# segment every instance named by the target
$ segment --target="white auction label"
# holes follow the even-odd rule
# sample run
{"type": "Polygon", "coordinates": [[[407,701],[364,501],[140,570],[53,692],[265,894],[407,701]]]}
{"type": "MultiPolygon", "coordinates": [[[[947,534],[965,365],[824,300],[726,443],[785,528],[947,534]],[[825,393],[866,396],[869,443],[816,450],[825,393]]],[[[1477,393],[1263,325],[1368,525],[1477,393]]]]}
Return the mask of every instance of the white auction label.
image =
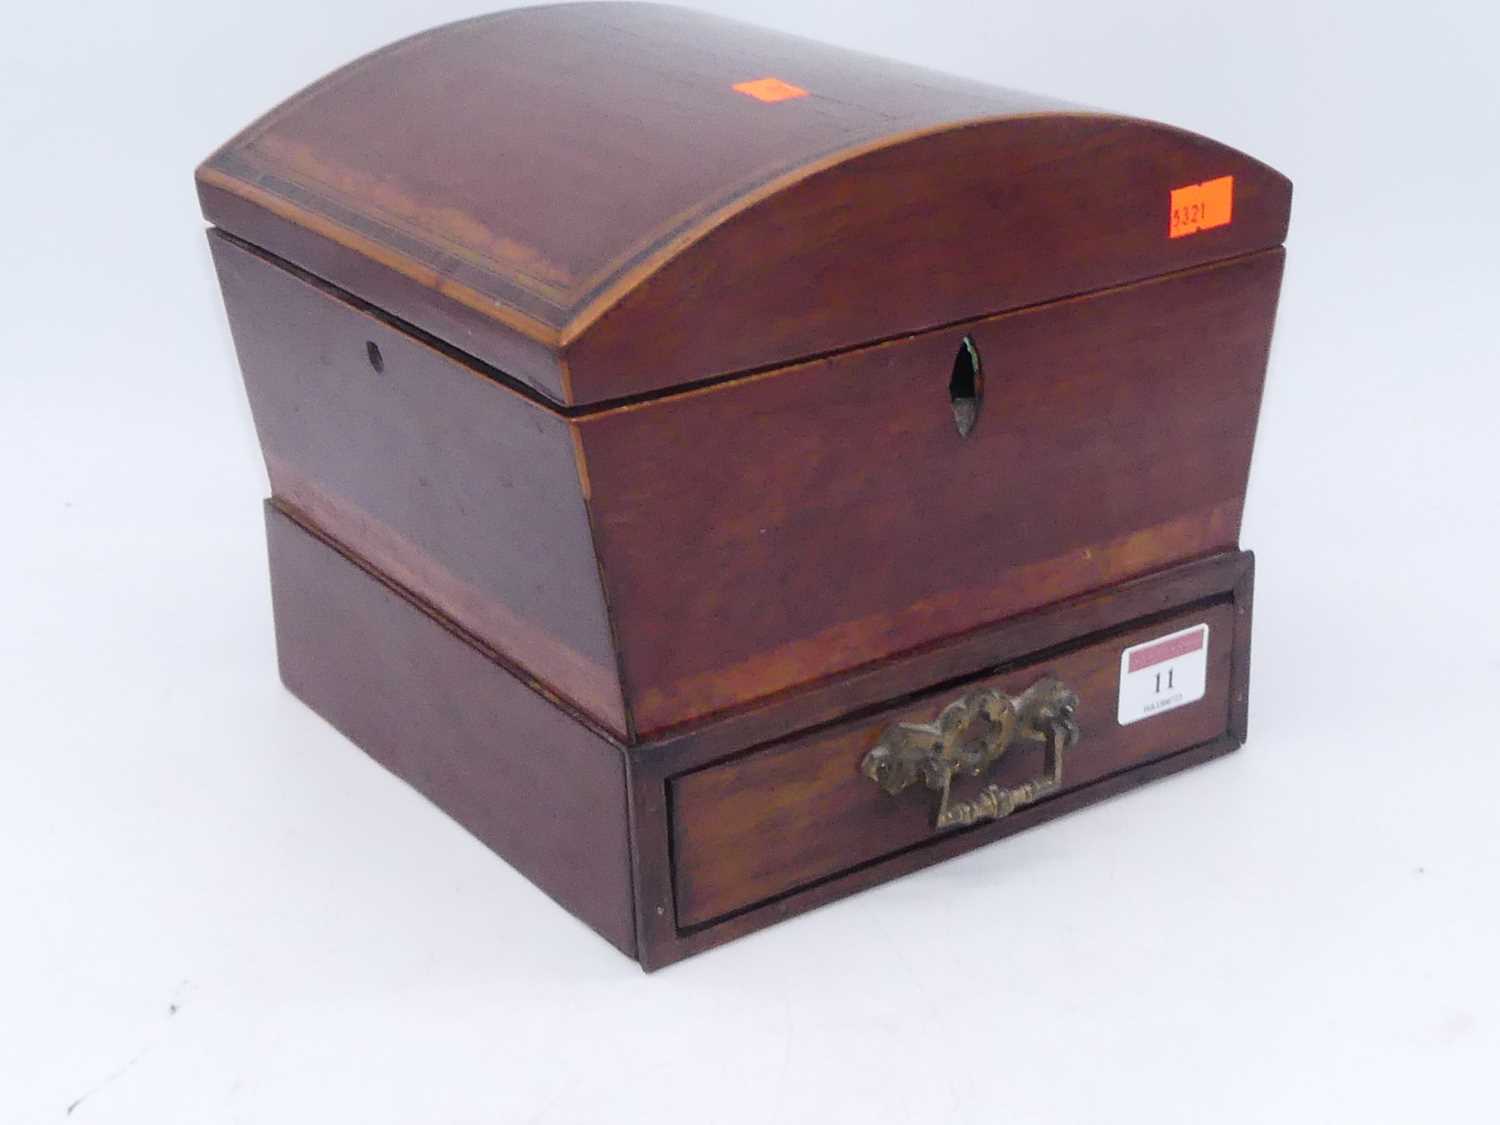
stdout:
{"type": "Polygon", "coordinates": [[[1200,700],[1206,691],[1209,626],[1204,623],[1146,642],[1126,648],[1121,655],[1118,723],[1125,725],[1149,718],[1200,700]]]}

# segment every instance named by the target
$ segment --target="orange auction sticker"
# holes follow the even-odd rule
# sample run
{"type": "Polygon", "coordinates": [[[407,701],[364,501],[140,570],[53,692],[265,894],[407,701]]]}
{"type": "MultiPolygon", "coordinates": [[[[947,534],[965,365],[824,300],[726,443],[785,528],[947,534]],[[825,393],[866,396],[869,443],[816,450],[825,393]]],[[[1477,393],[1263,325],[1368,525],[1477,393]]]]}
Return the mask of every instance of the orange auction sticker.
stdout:
{"type": "Polygon", "coordinates": [[[1215,179],[1174,189],[1170,193],[1169,238],[1175,238],[1230,224],[1232,217],[1233,191],[1233,176],[1224,176],[1215,179]]]}
{"type": "Polygon", "coordinates": [[[733,85],[732,89],[761,101],[770,103],[808,96],[808,91],[802,88],[778,78],[769,76],[758,79],[740,82],[733,85]]]}

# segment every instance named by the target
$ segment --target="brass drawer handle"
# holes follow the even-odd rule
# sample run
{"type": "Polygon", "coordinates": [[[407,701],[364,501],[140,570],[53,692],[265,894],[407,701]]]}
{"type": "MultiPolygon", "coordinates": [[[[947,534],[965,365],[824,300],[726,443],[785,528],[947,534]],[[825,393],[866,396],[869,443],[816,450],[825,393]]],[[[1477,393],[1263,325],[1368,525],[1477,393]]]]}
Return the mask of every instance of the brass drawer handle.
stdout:
{"type": "Polygon", "coordinates": [[[1064,751],[1076,744],[1081,733],[1074,717],[1079,697],[1062,682],[1049,676],[1041,679],[1017,697],[991,688],[968,693],[944,708],[932,724],[897,723],[885,730],[878,744],[863,757],[860,771],[893,796],[920,779],[928,789],[941,793],[935,820],[936,829],[970,825],[980,821],[1002,818],[1056,790],[1061,785],[1064,751]],[[972,801],[950,802],[949,791],[954,774],[981,775],[1018,739],[1041,742],[1047,746],[1041,775],[1011,788],[991,783],[972,801]]]}

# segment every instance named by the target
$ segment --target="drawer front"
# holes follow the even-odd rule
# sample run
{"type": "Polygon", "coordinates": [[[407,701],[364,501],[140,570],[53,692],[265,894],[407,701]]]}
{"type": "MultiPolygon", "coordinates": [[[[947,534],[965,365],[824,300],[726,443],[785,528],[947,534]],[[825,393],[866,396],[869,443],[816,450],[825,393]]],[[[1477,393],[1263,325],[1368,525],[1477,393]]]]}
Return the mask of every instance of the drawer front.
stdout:
{"type": "MultiPolygon", "coordinates": [[[[677,926],[690,929],[954,831],[933,826],[940,796],[919,781],[894,796],[860,770],[864,758],[896,724],[932,724],[946,704],[992,687],[1015,697],[1048,675],[1076,692],[1079,741],[1064,752],[1061,782],[1043,800],[1218,737],[1228,729],[1235,614],[1232,602],[1222,601],[1136,627],[960,685],[951,685],[862,718],[851,719],[675,778],[670,782],[677,926]],[[1122,724],[1120,720],[1123,651],[1199,625],[1208,626],[1202,698],[1122,724]]],[[[1044,775],[1047,751],[1040,742],[1015,740],[979,779],[962,777],[953,783],[950,803],[974,800],[988,786],[1019,787],[1044,775]]],[[[1158,667],[1192,677],[1191,656],[1186,663],[1150,664],[1131,674],[1126,701],[1132,715],[1148,713],[1154,683],[1141,684],[1141,676],[1158,667]]],[[[1181,685],[1162,682],[1163,698],[1181,685]]]]}

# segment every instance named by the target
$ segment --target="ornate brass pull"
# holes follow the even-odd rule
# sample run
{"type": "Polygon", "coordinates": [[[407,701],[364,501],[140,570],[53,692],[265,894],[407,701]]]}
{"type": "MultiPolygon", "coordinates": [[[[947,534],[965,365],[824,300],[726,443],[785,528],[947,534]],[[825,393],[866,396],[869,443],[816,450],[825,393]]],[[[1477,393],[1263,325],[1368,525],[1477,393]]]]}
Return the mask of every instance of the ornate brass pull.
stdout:
{"type": "Polygon", "coordinates": [[[1056,790],[1062,781],[1064,751],[1076,744],[1080,734],[1075,717],[1078,695],[1056,678],[1044,677],[1017,697],[992,689],[973,691],[945,707],[932,724],[899,723],[889,727],[861,762],[861,772],[893,796],[920,779],[928,789],[941,793],[934,826],[943,829],[1004,817],[1056,790]],[[956,773],[981,776],[1017,739],[1043,742],[1046,748],[1042,774],[1012,788],[991,783],[972,801],[950,802],[950,786],[956,773]]]}

